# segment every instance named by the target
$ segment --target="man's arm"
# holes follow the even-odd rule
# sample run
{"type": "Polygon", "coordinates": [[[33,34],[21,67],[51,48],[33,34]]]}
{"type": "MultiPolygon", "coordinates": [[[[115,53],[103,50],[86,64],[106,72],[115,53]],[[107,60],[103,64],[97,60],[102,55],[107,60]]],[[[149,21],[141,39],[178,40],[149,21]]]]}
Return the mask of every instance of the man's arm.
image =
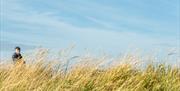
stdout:
{"type": "Polygon", "coordinates": [[[15,61],[17,60],[17,58],[16,54],[13,54],[12,56],[12,60],[15,61]]]}
{"type": "Polygon", "coordinates": [[[22,59],[22,55],[20,54],[18,59],[22,59]]]}

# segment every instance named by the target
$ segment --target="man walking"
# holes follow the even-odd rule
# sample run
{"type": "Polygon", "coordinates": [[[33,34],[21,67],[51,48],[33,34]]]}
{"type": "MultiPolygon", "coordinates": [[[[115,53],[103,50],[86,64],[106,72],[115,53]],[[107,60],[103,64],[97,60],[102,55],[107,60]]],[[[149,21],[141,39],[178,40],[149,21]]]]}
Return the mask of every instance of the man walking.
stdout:
{"type": "Polygon", "coordinates": [[[24,63],[26,62],[22,61],[22,56],[20,52],[21,51],[20,47],[15,47],[15,52],[12,57],[13,61],[14,64],[21,63],[25,64],[24,63]]]}

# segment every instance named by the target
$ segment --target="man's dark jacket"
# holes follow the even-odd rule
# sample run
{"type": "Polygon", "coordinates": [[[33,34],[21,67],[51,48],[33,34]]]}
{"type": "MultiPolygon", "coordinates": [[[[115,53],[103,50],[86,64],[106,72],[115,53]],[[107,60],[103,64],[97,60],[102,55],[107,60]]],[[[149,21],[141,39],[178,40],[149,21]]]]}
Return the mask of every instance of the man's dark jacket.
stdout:
{"type": "Polygon", "coordinates": [[[14,62],[15,62],[20,59],[22,59],[22,58],[21,54],[14,53],[12,57],[13,61],[14,62]]]}

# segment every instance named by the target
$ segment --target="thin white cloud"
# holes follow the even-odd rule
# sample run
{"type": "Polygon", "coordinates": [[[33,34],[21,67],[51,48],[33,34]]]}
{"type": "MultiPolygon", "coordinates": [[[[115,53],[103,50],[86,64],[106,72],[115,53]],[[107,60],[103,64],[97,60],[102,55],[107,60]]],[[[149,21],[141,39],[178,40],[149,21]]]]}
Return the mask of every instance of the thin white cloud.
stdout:
{"type": "MultiPolygon", "coordinates": [[[[36,41],[40,43],[49,44],[53,44],[50,46],[62,45],[60,44],[65,45],[71,42],[75,42],[79,46],[83,47],[87,47],[96,48],[96,47],[106,49],[120,50],[124,48],[127,48],[127,46],[133,46],[143,48],[148,48],[157,43],[170,43],[174,44],[176,42],[170,41],[175,39],[174,38],[170,39],[166,38],[167,39],[157,39],[151,36],[146,36],[135,31],[126,31],[128,30],[123,31],[124,29],[125,28],[120,28],[119,30],[123,29],[120,32],[116,30],[119,27],[114,26],[114,24],[108,21],[101,20],[90,16],[92,15],[90,14],[89,16],[85,14],[84,17],[86,17],[92,21],[97,23],[107,28],[105,28],[100,29],[95,27],[86,28],[82,27],[80,27],[70,23],[69,21],[64,21],[60,19],[64,17],[62,17],[52,12],[42,12],[34,11],[30,9],[27,9],[19,4],[15,2],[14,3],[10,3],[10,1],[6,1],[5,3],[12,6],[10,7],[5,6],[7,11],[3,13],[3,17],[13,22],[14,23],[20,23],[25,24],[22,26],[26,29],[31,29],[34,27],[33,31],[39,33],[39,31],[43,31],[45,32],[50,29],[52,31],[51,36],[48,36],[48,32],[45,36],[32,35],[31,34],[32,38],[27,38],[27,42],[30,41],[36,41]],[[41,28],[42,26],[42,30],[37,30],[36,28],[40,26],[41,28]],[[35,40],[32,40],[33,36],[40,39],[35,40]],[[42,42],[43,38],[47,42],[42,42]],[[61,35],[65,35],[63,36],[58,36],[58,34],[61,35]],[[17,8],[13,8],[14,5],[17,8]],[[44,37],[47,36],[49,37],[44,37]],[[62,40],[65,39],[67,40],[62,40]]],[[[113,8],[109,8],[104,6],[102,7],[98,7],[98,8],[102,9],[101,14],[102,12],[104,13],[107,9],[110,10],[108,11],[113,10],[112,12],[116,12],[117,13],[107,14],[110,15],[111,19],[116,19],[121,21],[125,21],[132,25],[143,24],[142,26],[147,27],[156,27],[160,26],[156,23],[154,24],[155,21],[148,20],[145,18],[139,18],[141,17],[136,18],[133,16],[126,16],[122,14],[122,16],[118,16],[118,14],[113,8]]],[[[85,12],[86,10],[88,11],[92,11],[91,13],[97,8],[96,4],[94,4],[95,8],[91,9],[80,6],[76,9],[85,12]]],[[[73,10],[72,6],[71,8],[65,8],[65,9],[69,10],[73,12],[73,10]]],[[[23,38],[21,37],[17,37],[16,36],[17,40],[23,38]]],[[[80,12],[78,11],[79,12],[74,11],[75,12],[80,14],[80,12]]],[[[157,28],[155,29],[159,29],[161,28],[157,28]]],[[[5,36],[3,37],[7,37],[9,36],[5,36]]],[[[95,13],[98,12],[97,10],[95,13]]]]}

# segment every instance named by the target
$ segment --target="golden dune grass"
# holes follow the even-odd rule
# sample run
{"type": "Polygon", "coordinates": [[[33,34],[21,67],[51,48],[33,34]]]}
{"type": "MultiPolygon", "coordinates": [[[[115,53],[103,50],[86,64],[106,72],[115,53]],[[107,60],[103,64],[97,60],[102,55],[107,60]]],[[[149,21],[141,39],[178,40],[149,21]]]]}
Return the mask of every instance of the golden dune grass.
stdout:
{"type": "MultiPolygon", "coordinates": [[[[111,65],[111,67],[104,68],[100,68],[99,65],[103,60],[95,59],[92,58],[88,59],[83,59],[82,57],[83,62],[71,67],[71,69],[69,69],[67,73],[64,73],[64,70],[60,68],[58,69],[54,69],[54,65],[58,65],[50,62],[49,63],[42,61],[38,61],[34,63],[30,64],[22,65],[15,65],[17,66],[12,65],[8,66],[4,65],[1,65],[0,72],[0,90],[3,91],[180,91],[180,68],[178,67],[171,66],[167,66],[163,64],[156,65],[156,66],[152,64],[147,65],[146,67],[142,69],[135,66],[137,65],[129,63],[128,62],[120,63],[117,62],[115,65],[111,65]]],[[[133,57],[125,57],[127,58],[123,58],[123,60],[134,60],[133,57]]]]}

